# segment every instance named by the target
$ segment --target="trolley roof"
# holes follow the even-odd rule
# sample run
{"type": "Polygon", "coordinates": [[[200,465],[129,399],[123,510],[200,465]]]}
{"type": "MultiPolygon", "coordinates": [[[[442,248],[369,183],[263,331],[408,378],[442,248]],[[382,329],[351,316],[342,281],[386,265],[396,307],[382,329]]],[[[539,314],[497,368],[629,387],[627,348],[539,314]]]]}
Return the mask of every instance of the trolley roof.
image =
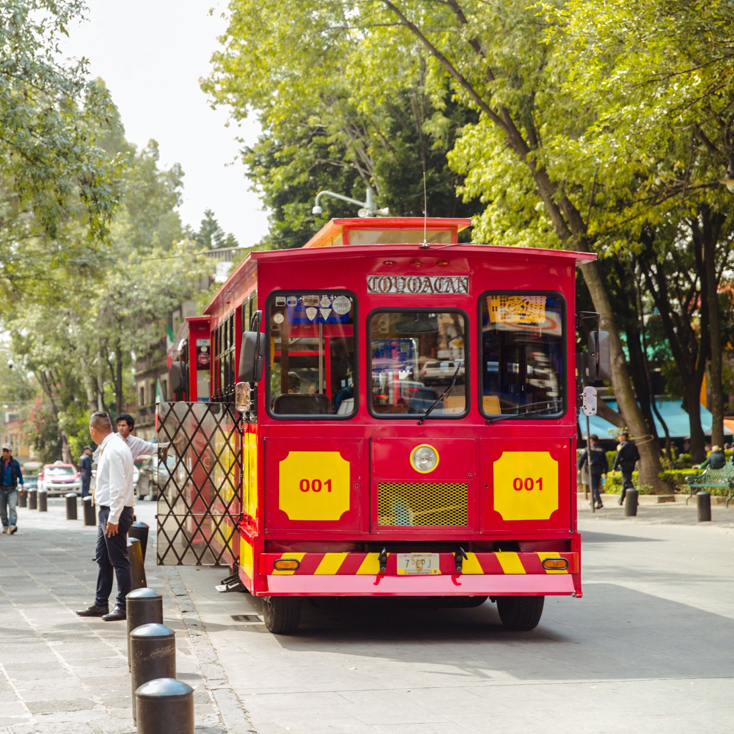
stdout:
{"type": "Polygon", "coordinates": [[[338,259],[342,260],[375,255],[375,247],[389,249],[391,256],[437,255],[440,251],[446,255],[476,255],[480,249],[482,255],[522,261],[532,259],[564,260],[582,264],[596,259],[596,254],[565,250],[458,243],[458,233],[471,225],[471,220],[463,218],[355,218],[331,220],[301,248],[252,252],[235,269],[204,310],[204,314],[213,314],[222,311],[224,306],[235,301],[254,286],[258,262],[330,260],[334,259],[333,247],[339,247],[338,259]]]}

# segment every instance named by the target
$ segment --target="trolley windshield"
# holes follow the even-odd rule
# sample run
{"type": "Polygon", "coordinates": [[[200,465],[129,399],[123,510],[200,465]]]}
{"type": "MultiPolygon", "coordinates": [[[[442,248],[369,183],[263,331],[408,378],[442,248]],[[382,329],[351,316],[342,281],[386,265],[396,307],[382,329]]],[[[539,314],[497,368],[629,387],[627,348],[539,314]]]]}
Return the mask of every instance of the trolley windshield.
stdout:
{"type": "Polygon", "coordinates": [[[423,415],[434,405],[429,417],[464,415],[467,407],[465,385],[466,371],[465,337],[466,319],[459,311],[436,311],[400,310],[377,312],[371,315],[369,322],[371,345],[371,411],[379,417],[407,414],[423,415]]]}
{"type": "Polygon", "coordinates": [[[488,415],[559,415],[563,408],[564,365],[563,330],[563,302],[560,296],[514,293],[483,294],[480,304],[481,324],[481,383],[483,412],[488,415]]]}

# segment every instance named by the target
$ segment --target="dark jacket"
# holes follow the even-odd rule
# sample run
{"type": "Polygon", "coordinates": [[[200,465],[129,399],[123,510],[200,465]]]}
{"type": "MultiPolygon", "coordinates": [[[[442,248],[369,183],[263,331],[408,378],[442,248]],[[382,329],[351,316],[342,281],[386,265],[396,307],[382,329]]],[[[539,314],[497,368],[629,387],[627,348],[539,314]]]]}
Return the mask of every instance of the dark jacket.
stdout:
{"type": "Polygon", "coordinates": [[[620,468],[627,470],[633,469],[635,464],[640,458],[639,452],[635,444],[629,441],[625,441],[621,443],[616,455],[613,466],[613,470],[620,468]]]}
{"type": "MultiPolygon", "coordinates": [[[[9,468],[11,473],[12,483],[10,486],[17,487],[19,482],[23,485],[22,471],[19,463],[16,459],[11,457],[9,461],[9,468]]],[[[0,472],[3,474],[0,477],[0,485],[5,486],[5,481],[4,477],[5,471],[5,462],[0,459],[0,472]]]]}
{"type": "Polygon", "coordinates": [[[725,454],[722,452],[712,452],[709,456],[707,462],[703,463],[701,468],[707,467],[711,469],[723,469],[726,463],[725,454]]]}
{"type": "MultiPolygon", "coordinates": [[[[590,449],[591,455],[590,463],[592,474],[606,474],[609,470],[608,463],[605,450],[601,447],[597,445],[591,445],[590,449]]],[[[587,461],[587,450],[584,450],[580,456],[578,462],[578,469],[581,470],[587,461]]]]}
{"type": "Polygon", "coordinates": [[[92,456],[85,454],[83,454],[80,459],[80,473],[86,477],[84,478],[91,478],[92,470],[92,456]]]}

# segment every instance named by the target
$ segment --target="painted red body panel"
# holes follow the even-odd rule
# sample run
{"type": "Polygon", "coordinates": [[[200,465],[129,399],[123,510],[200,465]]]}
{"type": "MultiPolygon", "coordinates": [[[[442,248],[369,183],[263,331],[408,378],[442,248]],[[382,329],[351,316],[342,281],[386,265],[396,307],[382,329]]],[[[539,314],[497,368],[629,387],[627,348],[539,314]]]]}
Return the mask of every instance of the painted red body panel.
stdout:
{"type": "MultiPolygon", "coordinates": [[[[356,414],[348,419],[281,419],[268,413],[265,379],[259,386],[257,420],[244,429],[257,437],[257,500],[254,514],[243,513],[239,526],[240,536],[252,549],[252,575],[240,567],[241,580],[255,595],[513,595],[580,594],[580,537],[576,530],[576,407],[574,371],[575,269],[578,262],[595,258],[585,253],[478,245],[386,245],[323,247],[342,228],[365,225],[365,220],[338,220],[327,226],[303,249],[252,253],[238,267],[205,310],[212,331],[257,288],[258,308],[265,313],[268,296],[275,292],[345,292],[356,298],[355,335],[359,365],[355,381],[356,414]],[[483,292],[497,290],[561,294],[565,302],[565,412],[560,418],[487,421],[480,409],[478,299],[483,292]],[[459,418],[432,417],[418,425],[418,418],[405,415],[381,417],[371,414],[368,407],[370,376],[367,371],[368,317],[374,309],[407,308],[437,309],[443,307],[462,310],[468,323],[466,365],[467,414],[459,418]],[[528,551],[557,550],[574,558],[569,574],[545,574],[542,569],[522,575],[505,574],[420,576],[358,575],[354,573],[271,575],[267,566],[272,553],[289,547],[326,552],[373,550],[381,543],[421,544],[421,553],[433,544],[451,544],[479,554],[494,542],[511,542],[528,551]],[[377,522],[377,485],[381,482],[418,482],[426,480],[409,463],[410,450],[424,442],[436,447],[442,459],[429,481],[468,484],[467,526],[455,527],[380,527],[377,522]],[[278,467],[291,451],[338,451],[350,464],[350,509],[337,521],[291,520],[279,505],[278,467]],[[546,451],[557,464],[559,480],[558,507],[544,520],[511,520],[496,510],[493,468],[504,452],[546,451]],[[468,293],[417,295],[369,293],[366,276],[468,276],[468,293]]],[[[417,220],[370,220],[371,227],[416,229],[417,220]]],[[[445,220],[454,242],[467,220],[445,220]]],[[[237,317],[237,358],[241,331],[245,326],[237,317]]],[[[440,220],[429,220],[428,228],[440,226],[440,220]]]]}

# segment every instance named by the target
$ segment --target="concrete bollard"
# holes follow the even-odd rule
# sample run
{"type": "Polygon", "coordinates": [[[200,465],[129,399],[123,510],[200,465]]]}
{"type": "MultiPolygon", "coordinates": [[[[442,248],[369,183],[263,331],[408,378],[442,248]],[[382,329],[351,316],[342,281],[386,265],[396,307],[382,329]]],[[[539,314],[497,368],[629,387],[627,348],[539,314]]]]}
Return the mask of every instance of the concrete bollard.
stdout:
{"type": "Polygon", "coordinates": [[[37,501],[38,493],[37,489],[31,489],[28,493],[28,505],[29,509],[33,510],[37,510],[37,501]]]}
{"type": "Polygon", "coordinates": [[[96,526],[96,511],[92,501],[92,496],[87,496],[82,499],[84,522],[84,526],[96,526]]]}
{"type": "Polygon", "coordinates": [[[133,630],[143,625],[152,623],[163,624],[163,615],[162,596],[152,589],[146,588],[139,588],[128,593],[126,600],[129,670],[131,667],[131,656],[130,636],[133,630]]]}
{"type": "Polygon", "coordinates": [[[696,496],[697,498],[697,502],[698,520],[699,522],[712,520],[711,507],[711,497],[709,493],[704,491],[699,491],[696,496]]]}
{"type": "Polygon", "coordinates": [[[624,512],[625,516],[637,516],[638,498],[638,491],[635,489],[627,489],[625,497],[625,503],[624,512]]]}
{"type": "Polygon", "coordinates": [[[137,726],[138,734],[194,734],[194,715],[193,688],[184,682],[169,678],[160,678],[145,683],[136,690],[133,704],[137,711],[137,726]]]}
{"type": "Polygon", "coordinates": [[[148,537],[149,533],[149,526],[145,523],[136,520],[133,523],[129,532],[129,537],[138,539],[141,545],[143,561],[145,561],[148,537]]]}
{"type": "Polygon", "coordinates": [[[19,489],[18,503],[18,507],[23,508],[27,508],[27,492],[23,491],[19,489]]]}
{"type": "Polygon", "coordinates": [[[48,512],[47,497],[47,491],[44,489],[38,491],[38,512],[48,512]]]}
{"type": "Polygon", "coordinates": [[[66,505],[66,516],[67,520],[75,520],[78,518],[77,511],[77,493],[70,493],[65,495],[66,505]]]}
{"type": "Polygon", "coordinates": [[[145,575],[144,563],[140,541],[136,538],[128,538],[128,548],[130,556],[131,570],[131,590],[146,587],[147,583],[145,575]]]}
{"type": "Polygon", "coordinates": [[[138,688],[149,681],[159,678],[175,678],[176,674],[175,647],[175,632],[162,624],[149,623],[135,629],[130,633],[131,669],[133,704],[133,717],[136,721],[136,700],[135,695],[138,688]]]}

